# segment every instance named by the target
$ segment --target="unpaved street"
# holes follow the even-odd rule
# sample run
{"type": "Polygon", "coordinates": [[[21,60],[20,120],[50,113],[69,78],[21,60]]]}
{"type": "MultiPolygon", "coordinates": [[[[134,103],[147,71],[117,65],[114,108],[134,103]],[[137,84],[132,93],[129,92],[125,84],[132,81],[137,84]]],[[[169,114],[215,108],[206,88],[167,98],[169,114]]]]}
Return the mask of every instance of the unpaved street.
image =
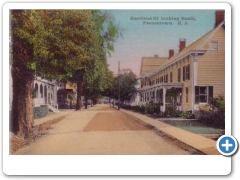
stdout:
{"type": "Polygon", "coordinates": [[[103,154],[108,155],[169,155],[176,154],[174,155],[190,154],[190,153],[167,141],[154,132],[148,127],[142,124],[120,111],[119,111],[108,105],[97,105],[86,110],[73,112],[61,121],[53,125],[46,135],[27,146],[18,150],[13,154],[21,154],[28,155],[29,154],[40,155],[99,155],[103,154]]]}

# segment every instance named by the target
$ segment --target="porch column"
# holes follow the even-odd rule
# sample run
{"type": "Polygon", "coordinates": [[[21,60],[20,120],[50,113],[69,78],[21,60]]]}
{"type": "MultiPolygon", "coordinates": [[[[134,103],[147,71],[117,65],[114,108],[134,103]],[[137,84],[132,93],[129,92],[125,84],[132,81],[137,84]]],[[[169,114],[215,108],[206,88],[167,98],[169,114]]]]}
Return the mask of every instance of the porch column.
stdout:
{"type": "Polygon", "coordinates": [[[167,98],[165,97],[166,95],[166,88],[165,87],[161,88],[163,89],[162,101],[163,105],[161,107],[161,111],[164,112],[165,112],[166,106],[165,102],[166,104],[165,100],[166,101],[165,99],[167,98]]]}
{"type": "Polygon", "coordinates": [[[163,112],[165,112],[166,107],[166,103],[165,105],[166,101],[166,89],[167,88],[163,87],[163,112]]]}
{"type": "Polygon", "coordinates": [[[157,89],[155,89],[154,92],[155,96],[154,94],[154,102],[157,103],[157,89]]]}
{"type": "Polygon", "coordinates": [[[197,75],[198,71],[197,73],[198,65],[197,58],[197,54],[194,54],[192,57],[192,63],[193,61],[192,70],[192,111],[194,114],[195,98],[195,87],[197,83],[197,75]]]}

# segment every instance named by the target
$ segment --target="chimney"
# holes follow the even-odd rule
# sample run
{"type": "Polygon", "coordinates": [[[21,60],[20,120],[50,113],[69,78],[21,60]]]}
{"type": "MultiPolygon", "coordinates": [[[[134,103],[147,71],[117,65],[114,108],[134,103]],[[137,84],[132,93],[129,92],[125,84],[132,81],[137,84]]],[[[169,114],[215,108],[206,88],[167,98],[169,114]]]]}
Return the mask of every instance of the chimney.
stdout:
{"type": "Polygon", "coordinates": [[[174,51],[175,50],[171,49],[169,51],[169,58],[167,59],[170,59],[173,55],[174,57],[174,51]]]}
{"type": "Polygon", "coordinates": [[[216,28],[220,23],[224,21],[225,15],[225,11],[221,10],[222,11],[216,11],[215,14],[215,24],[214,28],[216,28]]]}
{"type": "Polygon", "coordinates": [[[179,52],[181,52],[186,46],[186,39],[185,38],[181,38],[179,41],[179,52]]]}

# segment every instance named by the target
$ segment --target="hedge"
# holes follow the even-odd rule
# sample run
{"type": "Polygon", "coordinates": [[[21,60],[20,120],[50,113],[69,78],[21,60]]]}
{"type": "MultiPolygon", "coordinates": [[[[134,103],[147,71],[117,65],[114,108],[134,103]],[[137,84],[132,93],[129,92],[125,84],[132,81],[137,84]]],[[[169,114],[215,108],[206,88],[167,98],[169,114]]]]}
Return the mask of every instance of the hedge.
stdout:
{"type": "Polygon", "coordinates": [[[34,115],[34,119],[40,118],[46,116],[47,115],[49,111],[47,106],[42,106],[38,107],[34,107],[33,113],[34,115]]]}

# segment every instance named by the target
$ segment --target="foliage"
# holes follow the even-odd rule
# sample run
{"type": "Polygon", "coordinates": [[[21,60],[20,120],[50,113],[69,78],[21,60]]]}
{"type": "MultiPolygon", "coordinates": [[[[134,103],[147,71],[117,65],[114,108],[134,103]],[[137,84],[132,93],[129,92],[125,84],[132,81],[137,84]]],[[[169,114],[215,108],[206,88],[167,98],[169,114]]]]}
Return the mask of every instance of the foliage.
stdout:
{"type": "Polygon", "coordinates": [[[177,111],[172,105],[167,105],[165,111],[166,116],[175,117],[181,117],[181,111],[177,111]]]}
{"type": "Polygon", "coordinates": [[[214,98],[213,99],[211,103],[212,106],[216,109],[221,112],[225,112],[225,100],[224,96],[219,95],[218,97],[214,98]]]}
{"type": "Polygon", "coordinates": [[[166,95],[166,102],[168,103],[172,103],[170,104],[175,105],[177,97],[178,91],[178,89],[173,87],[174,88],[168,89],[167,88],[166,95]]]}
{"type": "Polygon", "coordinates": [[[132,72],[130,72],[122,74],[115,78],[114,83],[114,88],[113,97],[116,99],[118,99],[119,88],[120,90],[120,101],[122,102],[130,100],[131,97],[133,93],[137,92],[136,91],[137,79],[136,75],[132,72]]]}
{"type": "Polygon", "coordinates": [[[143,106],[138,106],[140,105],[135,106],[127,105],[122,105],[121,108],[128,110],[130,110],[140,113],[144,114],[145,110],[145,107],[143,106]]]}
{"type": "Polygon", "coordinates": [[[148,103],[145,105],[145,113],[150,114],[156,113],[160,113],[160,105],[156,103],[153,103],[152,101],[148,103]]]}
{"type": "Polygon", "coordinates": [[[203,123],[213,125],[219,127],[225,127],[225,100],[224,96],[218,96],[214,98],[213,97],[212,103],[209,105],[203,105],[199,106],[199,111],[196,112],[198,117],[203,123]]]}
{"type": "Polygon", "coordinates": [[[191,112],[193,111],[183,111],[185,112],[177,110],[171,105],[167,105],[166,107],[166,111],[165,112],[166,116],[175,117],[179,117],[187,119],[195,119],[195,117],[193,113],[191,112]]]}
{"type": "Polygon", "coordinates": [[[186,112],[182,112],[180,116],[186,119],[195,119],[195,115],[191,112],[193,111],[184,111],[186,112]]]}
{"type": "Polygon", "coordinates": [[[46,116],[48,113],[48,107],[46,106],[43,106],[39,107],[34,107],[33,111],[34,115],[34,119],[40,118],[46,116]]]}
{"type": "MultiPolygon", "coordinates": [[[[87,88],[91,89],[89,93],[98,92],[91,87],[95,87],[95,82],[107,82],[97,78],[104,78],[107,67],[106,60],[106,54],[113,51],[113,44],[117,35],[118,31],[113,22],[106,14],[95,10],[10,10],[10,17],[11,19],[10,34],[12,42],[11,52],[16,56],[12,58],[12,65],[13,83],[25,84],[20,91],[30,92],[33,85],[34,75],[40,76],[46,79],[54,79],[58,80],[67,79],[76,79],[77,82],[84,80],[87,88]],[[85,72],[92,72],[87,74],[85,72]]],[[[32,132],[32,117],[28,111],[33,111],[30,106],[22,110],[25,112],[17,112],[17,102],[20,102],[20,98],[32,101],[32,93],[29,99],[27,93],[21,96],[17,95],[13,100],[14,116],[15,126],[25,129],[25,132],[32,132]],[[22,119],[27,122],[23,123],[22,119]]],[[[97,87],[100,93],[106,86],[103,84],[97,87]]],[[[16,87],[22,87],[17,84],[14,87],[16,93],[16,87]]],[[[22,135],[23,133],[14,132],[22,135]]]]}

